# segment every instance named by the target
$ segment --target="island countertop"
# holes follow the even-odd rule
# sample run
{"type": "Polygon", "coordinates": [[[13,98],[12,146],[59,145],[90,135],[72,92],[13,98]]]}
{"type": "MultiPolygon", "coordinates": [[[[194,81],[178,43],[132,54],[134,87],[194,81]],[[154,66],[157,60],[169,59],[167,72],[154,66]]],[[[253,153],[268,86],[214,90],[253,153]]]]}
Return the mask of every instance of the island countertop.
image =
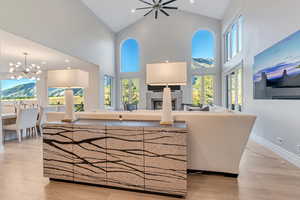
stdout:
{"type": "Polygon", "coordinates": [[[76,125],[80,126],[84,125],[84,126],[88,125],[93,126],[106,126],[115,127],[113,126],[120,127],[135,127],[164,128],[174,128],[187,129],[187,125],[185,122],[181,121],[175,122],[171,125],[161,125],[159,121],[141,121],[121,120],[107,120],[89,119],[79,119],[79,120],[69,123],[60,121],[54,122],[49,122],[44,125],[55,125],[53,124],[60,125],[76,125]]]}

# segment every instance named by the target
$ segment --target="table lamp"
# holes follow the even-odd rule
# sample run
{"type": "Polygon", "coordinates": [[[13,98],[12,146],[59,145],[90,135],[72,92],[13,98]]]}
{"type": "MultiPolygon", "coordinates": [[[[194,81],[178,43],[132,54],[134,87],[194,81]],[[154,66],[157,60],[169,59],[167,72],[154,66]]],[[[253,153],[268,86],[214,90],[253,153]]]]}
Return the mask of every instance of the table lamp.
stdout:
{"type": "Polygon", "coordinates": [[[76,121],[76,118],[74,112],[74,99],[73,88],[88,88],[89,84],[89,73],[81,70],[55,70],[53,71],[48,71],[48,79],[47,84],[48,82],[48,88],[64,88],[65,90],[65,108],[66,108],[63,122],[72,122],[76,121]]]}
{"type": "Polygon", "coordinates": [[[163,104],[162,113],[161,124],[166,125],[167,125],[173,124],[172,111],[172,104],[171,89],[168,87],[171,86],[186,85],[187,79],[187,64],[183,62],[180,62],[176,63],[165,63],[149,64],[148,63],[146,72],[147,74],[147,84],[153,86],[167,86],[164,88],[163,97],[163,104]]]}

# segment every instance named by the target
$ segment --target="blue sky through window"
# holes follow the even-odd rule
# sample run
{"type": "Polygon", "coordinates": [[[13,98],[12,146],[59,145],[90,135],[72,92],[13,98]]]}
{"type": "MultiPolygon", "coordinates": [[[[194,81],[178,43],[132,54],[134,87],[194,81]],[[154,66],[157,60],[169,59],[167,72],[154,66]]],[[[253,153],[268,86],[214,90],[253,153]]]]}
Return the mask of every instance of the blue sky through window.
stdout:
{"type": "Polygon", "coordinates": [[[139,46],[136,40],[132,39],[128,39],[122,44],[121,51],[121,72],[138,72],[140,69],[140,65],[139,58],[140,60],[139,53],[139,46]]]}
{"type": "Polygon", "coordinates": [[[198,31],[194,36],[192,40],[192,58],[201,58],[208,59],[206,58],[213,59],[214,59],[214,37],[212,33],[208,31],[204,30],[200,31],[198,31]]]}

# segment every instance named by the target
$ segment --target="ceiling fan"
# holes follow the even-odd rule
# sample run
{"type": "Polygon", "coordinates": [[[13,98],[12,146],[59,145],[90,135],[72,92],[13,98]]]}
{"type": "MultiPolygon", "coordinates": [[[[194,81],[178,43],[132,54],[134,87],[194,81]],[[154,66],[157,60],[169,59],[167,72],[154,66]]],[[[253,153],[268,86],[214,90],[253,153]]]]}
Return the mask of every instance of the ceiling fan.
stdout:
{"type": "Polygon", "coordinates": [[[152,0],[152,2],[151,3],[145,0],[138,0],[141,2],[148,5],[147,6],[147,7],[138,8],[135,10],[147,10],[151,9],[143,16],[146,16],[155,11],[155,19],[158,19],[158,13],[160,12],[167,16],[170,16],[169,13],[166,12],[166,10],[177,10],[178,8],[179,7],[170,6],[168,5],[176,1],[178,0],[170,0],[166,1],[162,0],[152,0]]]}

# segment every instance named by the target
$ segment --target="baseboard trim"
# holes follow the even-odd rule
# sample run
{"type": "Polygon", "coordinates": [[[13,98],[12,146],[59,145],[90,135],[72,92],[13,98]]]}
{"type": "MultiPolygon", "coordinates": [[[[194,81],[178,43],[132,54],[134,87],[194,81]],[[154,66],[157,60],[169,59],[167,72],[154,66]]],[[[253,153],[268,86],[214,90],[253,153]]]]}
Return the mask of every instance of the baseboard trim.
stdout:
{"type": "Polygon", "coordinates": [[[187,172],[189,174],[200,174],[198,173],[205,175],[217,175],[233,178],[238,178],[239,176],[239,174],[228,173],[224,172],[215,172],[211,171],[197,170],[188,169],[187,172]]]}
{"type": "Polygon", "coordinates": [[[300,168],[300,156],[291,152],[290,152],[283,148],[278,145],[275,144],[260,136],[254,135],[252,135],[251,138],[254,141],[269,149],[278,155],[282,158],[293,164],[299,168],[300,168]]]}

